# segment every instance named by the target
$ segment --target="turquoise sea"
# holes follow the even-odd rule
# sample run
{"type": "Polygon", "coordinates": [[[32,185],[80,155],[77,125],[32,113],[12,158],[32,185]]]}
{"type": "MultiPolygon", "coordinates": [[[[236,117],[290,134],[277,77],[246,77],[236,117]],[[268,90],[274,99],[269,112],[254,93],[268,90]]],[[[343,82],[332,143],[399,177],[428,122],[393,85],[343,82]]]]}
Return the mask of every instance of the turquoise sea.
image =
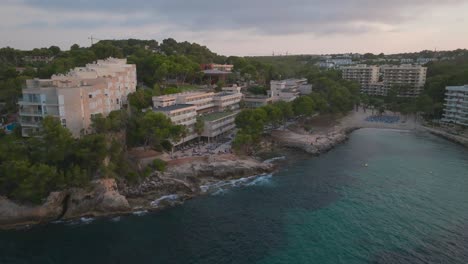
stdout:
{"type": "Polygon", "coordinates": [[[424,133],[389,130],[364,129],[353,132],[346,143],[319,157],[293,155],[279,171],[239,187],[225,188],[212,194],[194,199],[181,206],[155,213],[51,224],[21,230],[0,232],[0,263],[202,263],[347,263],[468,263],[468,150],[446,140],[424,133]]]}

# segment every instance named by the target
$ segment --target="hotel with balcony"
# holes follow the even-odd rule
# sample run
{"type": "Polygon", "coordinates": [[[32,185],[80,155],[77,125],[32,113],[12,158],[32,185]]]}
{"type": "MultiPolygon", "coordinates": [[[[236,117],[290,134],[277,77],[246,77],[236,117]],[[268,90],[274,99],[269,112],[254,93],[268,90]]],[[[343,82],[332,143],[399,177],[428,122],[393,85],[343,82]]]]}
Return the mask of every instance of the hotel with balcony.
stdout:
{"type": "Polygon", "coordinates": [[[374,84],[379,81],[379,67],[375,66],[370,66],[362,64],[357,65],[353,66],[342,67],[342,78],[349,81],[353,81],[357,82],[360,86],[361,92],[366,93],[372,95],[380,95],[381,93],[380,91],[376,91],[374,84]]]}
{"type": "Polygon", "coordinates": [[[186,126],[189,132],[186,138],[175,144],[178,145],[182,143],[198,137],[194,130],[194,126],[199,115],[205,121],[203,137],[210,138],[214,138],[235,128],[234,120],[239,111],[239,104],[242,99],[243,95],[240,91],[240,87],[231,87],[227,88],[223,88],[223,91],[219,93],[207,92],[191,92],[160,96],[156,96],[152,98],[154,107],[152,111],[161,112],[171,119],[174,124],[186,126]]]}
{"type": "Polygon", "coordinates": [[[468,84],[463,86],[450,86],[446,87],[446,92],[445,105],[443,117],[442,122],[455,124],[463,126],[468,127],[468,84]]]}
{"type": "Polygon", "coordinates": [[[391,88],[396,87],[400,88],[399,96],[406,97],[417,97],[422,91],[424,87],[426,80],[427,68],[419,65],[400,65],[398,66],[382,66],[381,70],[383,74],[383,95],[386,95],[391,88]]]}
{"type": "Polygon", "coordinates": [[[235,127],[235,118],[239,112],[233,111],[226,111],[224,112],[217,112],[205,115],[201,117],[204,122],[204,128],[202,136],[210,139],[215,138],[228,132],[232,131],[235,127]]]}
{"type": "Polygon", "coordinates": [[[23,136],[30,136],[39,131],[43,118],[47,116],[53,116],[58,118],[64,127],[68,128],[74,136],[78,137],[83,134],[89,132],[92,116],[98,114],[106,116],[112,111],[121,109],[127,102],[127,96],[136,90],[136,65],[126,64],[126,59],[118,59],[110,58],[105,60],[100,60],[93,64],[89,64],[84,67],[76,68],[64,75],[54,75],[49,79],[34,79],[26,81],[26,88],[22,90],[22,97],[19,101],[19,117],[23,136]]]}
{"type": "Polygon", "coordinates": [[[386,96],[389,90],[395,87],[399,89],[399,96],[404,97],[417,97],[423,89],[426,81],[427,68],[419,65],[411,65],[407,64],[403,65],[385,65],[380,67],[376,66],[362,65],[342,67],[342,78],[346,80],[358,82],[362,93],[373,95],[386,96]],[[382,81],[379,81],[381,75],[382,81]]]}

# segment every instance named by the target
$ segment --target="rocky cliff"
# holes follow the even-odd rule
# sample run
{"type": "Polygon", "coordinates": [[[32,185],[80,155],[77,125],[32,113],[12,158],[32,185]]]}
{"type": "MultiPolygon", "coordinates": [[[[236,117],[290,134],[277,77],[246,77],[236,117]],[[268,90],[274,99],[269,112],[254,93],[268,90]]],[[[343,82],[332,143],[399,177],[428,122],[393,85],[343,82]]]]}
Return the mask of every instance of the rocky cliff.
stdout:
{"type": "Polygon", "coordinates": [[[85,189],[76,188],[59,192],[53,192],[42,205],[31,206],[21,205],[4,197],[0,197],[0,228],[9,228],[34,224],[38,224],[50,222],[55,220],[76,218],[84,216],[96,216],[127,212],[131,209],[125,197],[119,194],[115,180],[111,179],[103,179],[92,182],[90,187],[85,189]]]}
{"type": "Polygon", "coordinates": [[[207,182],[215,182],[220,180],[245,177],[272,171],[274,165],[262,163],[252,158],[242,158],[232,155],[227,155],[208,158],[196,159],[188,161],[180,160],[169,166],[167,172],[163,173],[156,172],[139,184],[130,186],[124,183],[117,184],[114,179],[103,179],[94,181],[86,188],[74,188],[60,192],[51,193],[47,199],[42,205],[30,206],[19,204],[0,196],[0,228],[11,228],[28,225],[45,223],[57,220],[66,220],[84,217],[92,217],[128,213],[133,210],[150,209],[159,209],[179,203],[185,200],[201,194],[200,186],[207,182]]]}

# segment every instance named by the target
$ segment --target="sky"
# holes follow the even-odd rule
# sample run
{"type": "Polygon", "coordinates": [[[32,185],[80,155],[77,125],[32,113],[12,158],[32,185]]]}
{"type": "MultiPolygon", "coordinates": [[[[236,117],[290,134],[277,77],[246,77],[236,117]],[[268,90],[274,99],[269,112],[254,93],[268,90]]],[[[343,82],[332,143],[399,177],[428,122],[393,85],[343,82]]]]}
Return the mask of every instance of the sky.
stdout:
{"type": "Polygon", "coordinates": [[[97,39],[123,39],[130,38],[162,40],[166,38],[199,43],[222,55],[238,55],[242,56],[284,54],[321,54],[354,52],[393,53],[427,50],[449,50],[468,47],[468,0],[216,0],[28,0],[0,0],[0,47],[8,46],[20,49],[29,49],[56,45],[66,50],[75,43],[81,46],[90,46],[90,35],[97,39]]]}

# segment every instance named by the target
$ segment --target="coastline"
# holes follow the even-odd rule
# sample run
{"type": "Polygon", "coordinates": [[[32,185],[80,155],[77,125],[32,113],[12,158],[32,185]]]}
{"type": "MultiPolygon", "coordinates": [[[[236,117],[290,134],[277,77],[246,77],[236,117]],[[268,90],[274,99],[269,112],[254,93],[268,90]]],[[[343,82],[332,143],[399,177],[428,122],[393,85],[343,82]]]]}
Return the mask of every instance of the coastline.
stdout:
{"type": "MultiPolygon", "coordinates": [[[[114,179],[95,180],[88,189],[72,189],[59,192],[51,193],[44,204],[36,206],[28,206],[15,203],[0,196],[0,229],[26,228],[35,225],[59,221],[71,221],[99,217],[110,217],[129,214],[142,214],[152,211],[157,211],[181,204],[185,201],[196,197],[216,192],[218,187],[235,187],[248,185],[262,177],[271,177],[271,173],[278,168],[273,162],[278,158],[268,161],[264,161],[251,157],[243,157],[231,154],[220,154],[210,156],[191,158],[182,158],[171,162],[166,172],[155,172],[146,179],[136,186],[121,183],[117,184],[114,179]]],[[[328,151],[347,140],[350,133],[358,129],[365,128],[408,130],[424,130],[468,146],[468,142],[462,143],[448,137],[445,133],[424,127],[409,119],[395,124],[388,124],[365,122],[365,117],[370,116],[370,112],[354,111],[343,117],[317,116],[306,121],[301,124],[295,123],[288,127],[271,131],[270,136],[270,147],[296,149],[308,154],[316,156],[328,151]],[[315,129],[309,132],[304,129],[304,125],[310,125],[315,129]]]]}

